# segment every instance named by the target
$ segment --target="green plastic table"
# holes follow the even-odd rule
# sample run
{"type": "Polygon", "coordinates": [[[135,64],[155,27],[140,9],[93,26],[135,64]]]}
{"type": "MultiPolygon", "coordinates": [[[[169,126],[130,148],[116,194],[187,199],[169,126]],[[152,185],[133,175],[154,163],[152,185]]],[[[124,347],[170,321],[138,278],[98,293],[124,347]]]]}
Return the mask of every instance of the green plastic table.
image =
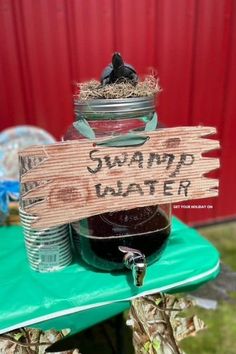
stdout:
{"type": "Polygon", "coordinates": [[[2,333],[25,326],[38,327],[45,329],[53,328],[57,329],[70,328],[72,333],[80,331],[123,311],[128,308],[131,299],[142,295],[160,292],[183,292],[194,288],[216,277],[220,269],[218,251],[194,229],[190,228],[177,219],[173,218],[171,235],[167,246],[162,254],[160,260],[148,267],[144,286],[140,288],[133,287],[130,271],[124,274],[114,274],[96,271],[85,267],[75,258],[73,264],[61,271],[50,273],[38,273],[29,268],[27,261],[22,230],[20,226],[0,227],[0,262],[1,266],[0,277],[0,333],[2,333]]]}

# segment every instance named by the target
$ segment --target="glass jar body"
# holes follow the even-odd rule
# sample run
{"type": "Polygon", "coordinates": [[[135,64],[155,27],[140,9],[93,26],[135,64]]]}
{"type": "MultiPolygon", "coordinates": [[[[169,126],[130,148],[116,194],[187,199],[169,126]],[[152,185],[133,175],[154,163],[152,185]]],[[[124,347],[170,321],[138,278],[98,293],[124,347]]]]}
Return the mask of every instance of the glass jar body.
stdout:
{"type": "MultiPolygon", "coordinates": [[[[96,215],[80,221],[71,224],[72,235],[76,248],[84,262],[96,268],[109,271],[120,270],[125,268],[123,261],[124,254],[120,251],[120,247],[126,247],[137,250],[144,254],[148,264],[152,263],[158,259],[167,242],[171,228],[171,204],[139,207],[129,210],[106,213],[96,215]]],[[[95,133],[96,137],[101,137],[122,135],[133,132],[143,131],[148,121],[152,119],[154,111],[153,105],[144,111],[138,112],[133,109],[129,109],[125,112],[106,112],[102,114],[95,112],[87,114],[83,111],[83,116],[89,123],[95,133]]],[[[83,137],[72,125],[68,130],[64,137],[65,140],[82,139],[83,137]]]]}

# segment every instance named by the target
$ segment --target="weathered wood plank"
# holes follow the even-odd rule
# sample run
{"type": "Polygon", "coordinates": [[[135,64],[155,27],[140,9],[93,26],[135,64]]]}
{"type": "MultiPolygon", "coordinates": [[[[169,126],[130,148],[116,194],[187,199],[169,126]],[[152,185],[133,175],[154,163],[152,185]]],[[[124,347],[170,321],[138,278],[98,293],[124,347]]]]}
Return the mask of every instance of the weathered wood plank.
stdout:
{"type": "MultiPolygon", "coordinates": [[[[39,217],[33,226],[38,228],[54,226],[106,212],[131,209],[137,207],[194,199],[218,196],[218,180],[202,177],[220,166],[219,159],[206,157],[202,157],[202,153],[219,147],[219,141],[200,137],[215,133],[217,129],[210,127],[180,127],[157,130],[159,131],[137,134],[150,137],[142,146],[118,147],[112,147],[97,145],[102,139],[72,141],[57,143],[51,145],[30,147],[20,152],[21,159],[30,156],[40,156],[44,153],[45,158],[35,167],[25,173],[21,177],[21,183],[38,182],[38,186],[22,195],[22,201],[32,200],[36,198],[44,198],[41,202],[30,204],[25,210],[39,217]]],[[[112,139],[108,137],[104,140],[112,139]]]]}

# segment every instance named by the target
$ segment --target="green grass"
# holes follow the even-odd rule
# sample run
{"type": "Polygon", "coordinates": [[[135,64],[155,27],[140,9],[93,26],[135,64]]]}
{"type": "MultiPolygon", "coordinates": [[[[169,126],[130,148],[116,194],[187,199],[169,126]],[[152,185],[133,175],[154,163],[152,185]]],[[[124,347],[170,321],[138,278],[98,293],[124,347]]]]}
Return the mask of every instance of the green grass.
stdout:
{"type": "Polygon", "coordinates": [[[194,313],[198,315],[205,323],[207,325],[207,329],[198,334],[196,337],[188,338],[183,341],[181,346],[187,354],[235,354],[236,352],[235,337],[236,339],[236,304],[232,305],[227,303],[221,303],[217,310],[212,310],[194,309],[194,313]]]}
{"type": "MultiPolygon", "coordinates": [[[[198,315],[203,320],[207,326],[207,330],[203,331],[193,338],[188,338],[182,342],[182,347],[187,354],[236,354],[236,346],[235,342],[236,334],[236,293],[231,294],[234,301],[231,303],[225,302],[221,302],[216,310],[205,310],[197,308],[194,309],[194,313],[198,315]]],[[[217,248],[220,252],[222,261],[236,271],[236,223],[230,223],[222,225],[207,227],[199,230],[201,234],[210,240],[217,248]]]]}
{"type": "MultiPolygon", "coordinates": [[[[196,307],[191,311],[204,321],[207,326],[207,330],[201,332],[195,337],[191,337],[184,340],[181,345],[187,354],[236,354],[236,345],[235,341],[236,337],[236,301],[232,303],[226,302],[221,302],[216,310],[205,310],[196,307]]],[[[200,229],[199,232],[211,241],[221,253],[222,261],[236,271],[236,223],[229,223],[223,225],[207,227],[200,229]]],[[[105,337],[101,325],[97,325],[87,331],[80,333],[78,337],[79,347],[83,354],[108,354],[112,353],[105,337]]],[[[124,340],[125,342],[126,354],[133,354],[131,333],[127,327],[124,340]]],[[[113,342],[115,339],[114,332],[111,326],[112,320],[104,322],[107,331],[111,337],[113,342]]],[[[236,300],[236,292],[231,296],[236,300]]]]}
{"type": "MultiPolygon", "coordinates": [[[[199,232],[213,243],[220,252],[221,254],[222,261],[236,271],[236,222],[231,222],[233,223],[229,223],[216,226],[212,226],[199,229],[199,232]]],[[[236,349],[235,352],[236,354],[236,349]]]]}

